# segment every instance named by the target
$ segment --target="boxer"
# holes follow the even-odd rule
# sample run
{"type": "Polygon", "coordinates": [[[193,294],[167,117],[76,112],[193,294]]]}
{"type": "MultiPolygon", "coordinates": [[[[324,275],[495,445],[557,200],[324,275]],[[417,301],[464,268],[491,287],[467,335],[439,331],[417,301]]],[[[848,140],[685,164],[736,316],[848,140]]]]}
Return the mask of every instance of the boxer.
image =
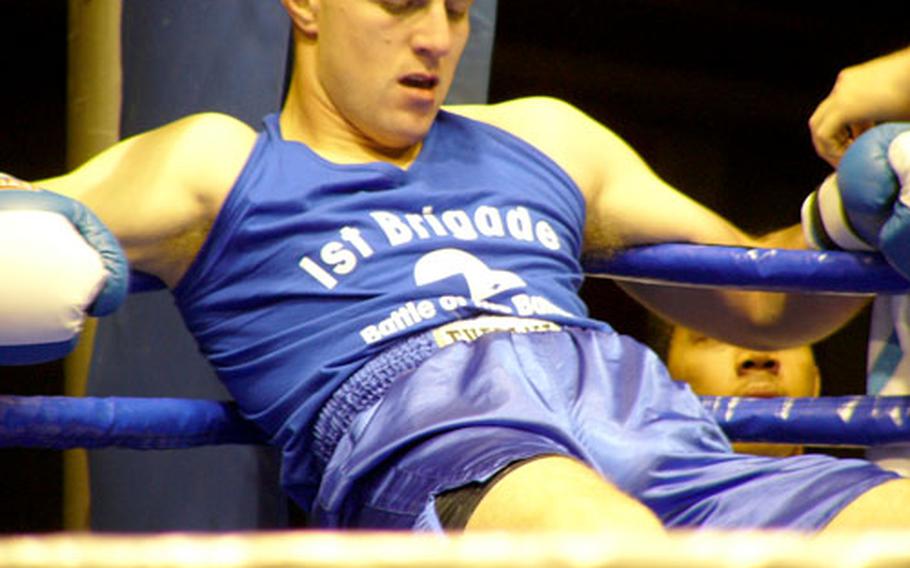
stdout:
{"type": "MultiPolygon", "coordinates": [[[[653,353],[588,315],[578,293],[581,252],[672,241],[751,245],[766,241],[751,237],[659,179],[622,139],[571,105],[549,98],[529,98],[493,105],[441,109],[467,37],[470,0],[283,0],[294,29],[294,66],[283,110],[265,118],[259,133],[232,117],[212,113],[191,116],[119,143],[70,174],[42,182],[45,188],[77,199],[95,212],[121,242],[133,268],[154,275],[169,286],[188,328],[247,418],[262,428],[282,451],[282,485],[319,527],[406,529],[654,531],[667,527],[816,529],[861,525],[906,526],[910,519],[910,488],[903,480],[866,462],[804,455],[786,460],[736,454],[692,393],[673,382],[653,353]]],[[[629,284],[628,289],[661,314],[707,333],[761,347],[806,342],[846,322],[864,302],[846,298],[801,297],[629,284]]]]}

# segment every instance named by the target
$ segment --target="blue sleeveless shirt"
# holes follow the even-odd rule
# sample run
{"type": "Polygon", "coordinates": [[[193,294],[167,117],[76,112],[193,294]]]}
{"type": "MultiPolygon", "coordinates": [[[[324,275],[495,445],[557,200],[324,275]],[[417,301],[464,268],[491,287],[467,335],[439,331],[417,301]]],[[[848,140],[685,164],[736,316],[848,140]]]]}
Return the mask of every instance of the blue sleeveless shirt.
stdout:
{"type": "Polygon", "coordinates": [[[441,111],[416,161],[406,170],[382,162],[344,166],[326,161],[300,142],[282,140],[277,114],[268,116],[246,165],[228,196],[198,256],[173,293],[187,326],[246,416],[262,426],[278,444],[301,443],[298,430],[309,426],[323,403],[354,372],[391,343],[454,320],[485,314],[527,316],[576,326],[606,328],[603,323],[588,319],[586,308],[576,293],[583,277],[579,261],[585,215],[583,195],[564,171],[536,149],[501,129],[441,111]]]}

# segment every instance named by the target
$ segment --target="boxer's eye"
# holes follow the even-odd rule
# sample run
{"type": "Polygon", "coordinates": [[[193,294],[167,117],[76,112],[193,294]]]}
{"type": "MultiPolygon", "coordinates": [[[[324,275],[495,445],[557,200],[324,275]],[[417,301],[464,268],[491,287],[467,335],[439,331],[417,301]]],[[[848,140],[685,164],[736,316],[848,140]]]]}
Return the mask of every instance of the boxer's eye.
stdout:
{"type": "Polygon", "coordinates": [[[380,0],[380,4],[388,13],[397,15],[406,13],[413,10],[421,7],[425,4],[427,0],[380,0]]]}
{"type": "Polygon", "coordinates": [[[473,0],[447,0],[446,7],[449,16],[454,19],[461,19],[467,15],[473,3],[473,0]]]}

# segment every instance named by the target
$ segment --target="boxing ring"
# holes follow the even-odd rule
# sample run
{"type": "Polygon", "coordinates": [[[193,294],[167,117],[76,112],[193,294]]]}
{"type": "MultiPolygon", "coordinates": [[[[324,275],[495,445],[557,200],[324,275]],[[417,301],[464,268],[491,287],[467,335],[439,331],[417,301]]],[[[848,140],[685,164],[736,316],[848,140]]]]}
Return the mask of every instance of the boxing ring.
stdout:
{"type": "MultiPolygon", "coordinates": [[[[907,535],[884,533],[808,537],[800,534],[750,533],[674,533],[658,548],[625,535],[615,541],[605,534],[593,539],[578,535],[545,536],[497,535],[446,536],[298,531],[252,533],[166,534],[140,536],[84,535],[23,536],[0,539],[0,566],[411,566],[780,566],[799,558],[799,566],[859,566],[910,563],[907,535]]],[[[59,449],[112,447],[153,450],[232,444],[265,444],[265,436],[241,416],[231,401],[170,398],[1,396],[0,401],[0,446],[59,449]]],[[[859,295],[900,294],[910,292],[910,283],[892,271],[880,257],[865,253],[821,252],[668,244],[633,249],[608,257],[585,257],[586,272],[593,277],[688,286],[721,286],[739,289],[859,295]]],[[[910,443],[910,397],[847,396],[810,399],[768,399],[701,397],[704,405],[733,441],[791,443],[818,446],[866,447],[910,443]]],[[[157,283],[138,274],[131,289],[136,294],[154,288],[157,283]]]]}
{"type": "MultiPolygon", "coordinates": [[[[790,533],[673,533],[656,545],[652,538],[629,535],[448,535],[345,533],[281,530],[264,531],[186,532],[146,534],[67,533],[0,537],[0,567],[251,567],[293,566],[352,567],[608,567],[617,566],[732,567],[826,567],[910,565],[906,532],[808,536],[790,533]]],[[[226,0],[136,2],[123,1],[123,13],[106,33],[123,46],[92,50],[86,64],[71,66],[84,74],[74,84],[87,88],[107,83],[116,88],[85,109],[86,96],[72,96],[71,131],[84,133],[91,143],[72,150],[75,165],[113,141],[191,113],[215,108],[254,123],[278,101],[282,79],[262,61],[276,61],[285,51],[286,23],[276,3],[246,2],[229,11],[226,0]],[[123,64],[103,64],[92,56],[122,54],[123,64]],[[205,26],[196,26],[189,4],[199,4],[205,26]],[[221,37],[238,38],[242,35],[259,41],[234,41],[227,47],[221,37]],[[107,128],[113,140],[91,138],[107,128]],[[226,56],[213,59],[206,54],[214,50],[226,56]],[[110,81],[95,76],[107,71],[110,81]]],[[[232,401],[214,399],[113,397],[36,397],[0,396],[0,448],[123,448],[148,451],[130,454],[173,456],[168,450],[186,448],[255,449],[266,443],[262,433],[241,417],[232,401]]],[[[585,266],[591,276],[686,285],[870,295],[910,293],[910,284],[873,255],[664,245],[633,250],[608,258],[586,258],[585,266]]],[[[849,447],[910,444],[906,398],[853,396],[810,400],[702,398],[704,404],[732,439],[849,447]]],[[[483,41],[469,46],[462,102],[479,102],[485,96],[496,1],[474,8],[483,41]]],[[[123,310],[132,330],[141,327],[148,312],[123,310]]],[[[225,474],[215,481],[203,470],[205,482],[238,493],[225,474]]],[[[136,294],[158,286],[152,279],[134,278],[136,294]]],[[[136,492],[128,505],[142,515],[147,505],[136,492]]],[[[143,358],[127,359],[132,380],[143,358]]],[[[182,461],[196,467],[189,450],[176,452],[182,461]]],[[[126,365],[119,360],[110,367],[119,380],[126,365]]],[[[77,3],[109,9],[121,2],[77,3]]],[[[71,34],[74,38],[99,39],[104,33],[71,34]]],[[[129,478],[118,485],[143,484],[146,478],[129,478]]],[[[116,502],[119,493],[109,493],[105,499],[116,502]]]]}

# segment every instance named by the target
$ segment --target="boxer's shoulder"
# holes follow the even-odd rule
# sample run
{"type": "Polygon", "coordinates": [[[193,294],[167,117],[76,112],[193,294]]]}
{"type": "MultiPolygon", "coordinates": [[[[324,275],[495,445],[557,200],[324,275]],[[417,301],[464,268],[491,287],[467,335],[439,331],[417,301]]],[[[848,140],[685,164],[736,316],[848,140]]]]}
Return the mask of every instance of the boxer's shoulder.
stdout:
{"type": "Polygon", "coordinates": [[[164,127],[173,131],[172,136],[188,136],[192,142],[207,141],[210,145],[207,149],[214,151],[235,152],[244,150],[248,153],[254,143],[257,135],[256,131],[246,123],[232,116],[216,112],[206,112],[189,115],[164,127]]]}
{"type": "Polygon", "coordinates": [[[167,237],[198,231],[200,227],[206,227],[214,220],[246,164],[256,142],[257,134],[249,125],[231,116],[219,113],[209,112],[190,115],[126,141],[122,153],[126,155],[133,154],[119,164],[119,169],[126,170],[135,188],[134,192],[144,195],[141,200],[155,219],[153,227],[163,229],[167,237]]]}
{"type": "Polygon", "coordinates": [[[75,170],[63,176],[39,181],[36,185],[86,201],[96,210],[103,213],[106,205],[124,200],[131,215],[139,213],[132,204],[143,197],[151,196],[159,202],[179,203],[184,200],[199,204],[218,201],[231,187],[243,168],[255,144],[257,134],[249,125],[235,118],[219,113],[201,113],[188,116],[125,139],[105,150],[75,170]]]}
{"type": "Polygon", "coordinates": [[[490,105],[472,105],[445,107],[450,111],[497,127],[506,131],[536,148],[564,169],[583,190],[592,183],[592,163],[599,164],[603,161],[601,154],[606,151],[602,140],[605,129],[578,108],[561,99],[544,96],[534,96],[514,99],[490,105]],[[595,160],[591,159],[592,154],[597,154],[595,160]]]}
{"type": "Polygon", "coordinates": [[[517,98],[489,105],[463,105],[446,107],[446,109],[470,118],[496,126],[530,142],[546,146],[553,142],[554,134],[560,139],[566,134],[579,127],[579,118],[583,115],[575,107],[560,99],[542,96],[517,98]]]}
{"type": "Polygon", "coordinates": [[[179,165],[174,171],[181,179],[181,186],[195,196],[208,211],[217,213],[247,162],[256,142],[257,134],[251,127],[239,119],[220,113],[209,112],[192,115],[172,124],[170,132],[172,151],[179,165]]]}
{"type": "Polygon", "coordinates": [[[147,147],[154,149],[147,164],[136,164],[142,176],[149,175],[148,184],[143,184],[149,194],[143,201],[147,212],[154,217],[150,222],[153,232],[151,239],[137,238],[143,244],[129,248],[135,265],[173,285],[179,280],[202,246],[214,221],[244,168],[256,143],[257,134],[248,124],[226,114],[207,112],[188,116],[141,136],[145,138],[136,148],[147,147]]]}
{"type": "Polygon", "coordinates": [[[174,173],[178,174],[188,183],[202,187],[212,185],[213,181],[223,181],[226,176],[231,183],[243,168],[256,142],[257,133],[247,124],[231,116],[219,113],[209,112],[187,116],[147,135],[155,137],[161,136],[161,143],[166,149],[168,160],[157,164],[166,168],[169,163],[174,163],[174,173]]]}

